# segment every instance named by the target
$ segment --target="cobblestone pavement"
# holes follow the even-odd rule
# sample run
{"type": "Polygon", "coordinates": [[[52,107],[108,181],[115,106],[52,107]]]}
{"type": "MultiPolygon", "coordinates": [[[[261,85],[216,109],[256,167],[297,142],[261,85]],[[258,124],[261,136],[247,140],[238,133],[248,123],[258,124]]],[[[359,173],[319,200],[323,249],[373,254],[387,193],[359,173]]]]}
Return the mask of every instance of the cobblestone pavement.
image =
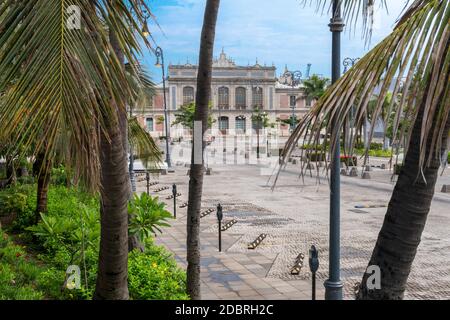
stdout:
{"type": "MultiPolygon", "coordinates": [[[[329,190],[325,176],[319,182],[316,177],[299,179],[299,165],[289,165],[281,176],[276,188],[272,191],[266,167],[268,159],[263,159],[260,164],[238,165],[213,164],[211,176],[205,176],[203,209],[214,208],[220,202],[224,208],[224,221],[236,219],[237,223],[223,234],[224,240],[224,253],[217,253],[217,229],[215,212],[202,219],[201,243],[202,249],[202,294],[204,299],[310,299],[311,284],[307,259],[310,246],[314,244],[319,248],[321,264],[318,275],[318,296],[323,298],[323,283],[328,273],[328,236],[329,190]],[[306,256],[305,265],[299,276],[292,276],[289,271],[300,252],[306,256]],[[263,233],[269,235],[256,250],[248,250],[247,245],[263,233]]],[[[360,280],[367,265],[387,208],[357,209],[356,206],[384,206],[388,203],[394,184],[391,180],[392,175],[389,170],[373,169],[371,181],[358,178],[342,177],[341,204],[342,217],[341,234],[341,260],[342,278],[345,284],[345,299],[353,299],[353,286],[360,280]]],[[[450,235],[447,230],[450,223],[450,196],[439,192],[443,184],[450,184],[449,172],[438,180],[436,195],[411,274],[406,295],[406,299],[450,299],[450,235]]],[[[179,265],[185,267],[186,209],[177,208],[178,218],[167,231],[157,238],[157,242],[174,252],[179,265]]],[[[159,177],[162,187],[176,183],[182,195],[177,203],[187,202],[188,169],[180,162],[175,173],[159,177]]],[[[173,210],[172,201],[166,200],[169,210],[173,210]]],[[[170,194],[169,190],[161,195],[162,200],[170,194]]]]}

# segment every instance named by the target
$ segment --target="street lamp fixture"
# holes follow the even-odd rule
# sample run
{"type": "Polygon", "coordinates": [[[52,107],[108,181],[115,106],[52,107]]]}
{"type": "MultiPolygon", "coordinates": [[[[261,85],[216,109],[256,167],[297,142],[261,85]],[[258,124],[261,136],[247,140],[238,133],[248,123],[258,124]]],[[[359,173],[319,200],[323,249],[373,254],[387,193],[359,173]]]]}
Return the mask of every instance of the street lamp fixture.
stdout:
{"type": "Polygon", "coordinates": [[[348,57],[344,59],[343,63],[344,69],[344,73],[345,73],[357,63],[360,59],[361,58],[352,58],[348,57]]]}
{"type": "Polygon", "coordinates": [[[147,18],[145,18],[144,23],[142,30],[142,33],[144,37],[146,37],[150,36],[151,33],[150,32],[147,21],[147,18]]]}
{"type": "Polygon", "coordinates": [[[155,55],[157,59],[155,65],[155,66],[163,68],[162,69],[163,91],[164,114],[165,125],[166,145],[166,161],[168,169],[168,172],[173,172],[171,164],[170,151],[169,142],[170,138],[169,127],[168,114],[166,94],[166,79],[165,75],[164,54],[162,48],[158,46],[155,50],[155,55]]]}

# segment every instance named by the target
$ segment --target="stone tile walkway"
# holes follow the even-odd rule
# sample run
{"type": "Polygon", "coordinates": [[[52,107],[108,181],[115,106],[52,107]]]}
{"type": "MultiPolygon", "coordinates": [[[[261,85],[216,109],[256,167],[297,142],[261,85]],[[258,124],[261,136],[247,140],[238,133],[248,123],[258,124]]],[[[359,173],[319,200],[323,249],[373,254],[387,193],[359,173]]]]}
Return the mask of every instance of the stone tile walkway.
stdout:
{"type": "MultiPolygon", "coordinates": [[[[214,212],[201,220],[201,292],[203,300],[311,300],[311,282],[304,280],[285,280],[268,277],[269,272],[277,258],[277,254],[263,253],[257,250],[252,251],[244,248],[239,252],[229,251],[244,235],[234,234],[226,231],[222,233],[222,252],[218,253],[218,238],[216,213],[214,212]]],[[[177,201],[177,219],[170,222],[171,228],[165,230],[162,235],[157,235],[156,243],[164,246],[172,252],[180,267],[186,269],[186,208],[180,210],[179,205],[187,201],[187,186],[178,184],[178,190],[183,194],[177,201]]],[[[166,204],[169,211],[173,212],[173,200],[165,200],[172,190],[168,190],[157,194],[166,204]]],[[[318,283],[317,297],[323,297],[324,293],[318,283]]],[[[138,191],[143,192],[145,183],[139,183],[138,191]]],[[[304,272],[309,272],[308,263],[306,257],[304,272]]],[[[214,207],[206,205],[205,210],[214,207]]],[[[165,182],[170,178],[164,177],[165,182]]],[[[287,270],[292,266],[286,266],[287,270]]]]}

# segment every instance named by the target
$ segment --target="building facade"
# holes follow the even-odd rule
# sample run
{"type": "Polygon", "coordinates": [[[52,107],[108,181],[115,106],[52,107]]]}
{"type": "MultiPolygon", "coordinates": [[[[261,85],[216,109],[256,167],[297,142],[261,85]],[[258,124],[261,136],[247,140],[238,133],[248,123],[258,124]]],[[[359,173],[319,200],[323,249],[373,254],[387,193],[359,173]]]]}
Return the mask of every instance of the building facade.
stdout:
{"type": "MultiPolygon", "coordinates": [[[[219,131],[223,134],[231,135],[242,134],[250,134],[255,125],[252,121],[252,115],[256,106],[262,112],[266,113],[270,123],[279,130],[278,134],[285,135],[289,134],[290,127],[279,120],[288,120],[294,115],[299,119],[306,113],[309,108],[301,82],[294,81],[290,73],[286,69],[284,74],[278,77],[274,66],[269,67],[261,65],[257,62],[254,66],[239,66],[222,51],[219,58],[214,61],[213,65],[212,82],[211,111],[214,122],[212,128],[213,133],[219,131]]],[[[168,78],[166,82],[166,99],[170,128],[170,136],[175,139],[184,133],[180,125],[171,126],[175,119],[175,115],[181,106],[189,104],[195,101],[198,66],[187,63],[183,65],[169,65],[168,70],[168,78]]],[[[157,87],[152,103],[143,113],[137,114],[142,125],[155,137],[165,135],[164,120],[164,98],[162,85],[157,87]]]]}

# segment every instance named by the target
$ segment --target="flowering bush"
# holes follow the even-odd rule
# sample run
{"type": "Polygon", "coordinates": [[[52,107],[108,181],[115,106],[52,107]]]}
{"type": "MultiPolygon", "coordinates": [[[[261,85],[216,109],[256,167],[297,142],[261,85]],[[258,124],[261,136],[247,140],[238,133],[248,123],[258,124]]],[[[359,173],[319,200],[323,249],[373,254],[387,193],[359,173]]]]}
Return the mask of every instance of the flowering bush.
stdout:
{"type": "Polygon", "coordinates": [[[146,244],[146,251],[142,253],[135,251],[130,253],[129,258],[129,290],[131,298],[137,300],[187,300],[186,287],[186,276],[184,271],[177,267],[176,263],[171,254],[166,251],[163,247],[155,246],[151,240],[148,240],[146,244]]]}

